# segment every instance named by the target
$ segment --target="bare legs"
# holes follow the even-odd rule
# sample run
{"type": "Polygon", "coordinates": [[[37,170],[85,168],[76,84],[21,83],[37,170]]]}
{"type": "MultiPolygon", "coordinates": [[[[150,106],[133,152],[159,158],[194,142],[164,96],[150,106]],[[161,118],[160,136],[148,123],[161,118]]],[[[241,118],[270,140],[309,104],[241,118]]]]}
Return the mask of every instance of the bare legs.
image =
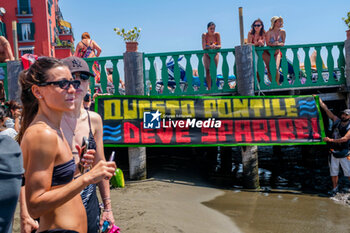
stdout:
{"type": "MultiPolygon", "coordinates": [[[[280,75],[279,70],[281,59],[281,54],[279,50],[276,50],[274,56],[276,64],[276,81],[277,85],[280,85],[280,75]]],[[[270,69],[269,62],[270,64],[270,54],[266,49],[263,54],[263,59],[265,63],[267,69],[268,77],[271,83],[272,79],[270,69]]]]}
{"type": "MultiPolygon", "coordinates": [[[[208,88],[208,90],[211,90],[211,86],[212,82],[211,83],[210,66],[210,58],[208,54],[204,54],[203,60],[205,68],[206,74],[206,81],[208,88]]],[[[214,60],[216,67],[217,67],[219,59],[219,54],[217,53],[214,58],[214,60]]]]}

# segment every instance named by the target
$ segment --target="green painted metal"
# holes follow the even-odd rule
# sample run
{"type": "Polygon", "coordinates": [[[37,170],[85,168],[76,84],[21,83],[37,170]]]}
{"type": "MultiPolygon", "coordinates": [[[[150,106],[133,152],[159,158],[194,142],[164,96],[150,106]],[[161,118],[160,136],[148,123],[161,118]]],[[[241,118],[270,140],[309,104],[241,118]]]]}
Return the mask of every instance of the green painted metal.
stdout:
{"type": "Polygon", "coordinates": [[[338,44],[337,46],[339,50],[339,56],[337,61],[338,63],[338,68],[340,69],[341,77],[341,78],[345,78],[345,59],[343,51],[344,51],[344,44],[338,44]]]}
{"type": "Polygon", "coordinates": [[[332,48],[334,47],[329,45],[327,46],[326,47],[328,53],[327,60],[327,64],[329,76],[329,81],[330,81],[334,79],[333,73],[334,69],[334,60],[332,54],[332,48]]]}
{"type": "Polygon", "coordinates": [[[186,77],[188,77],[187,80],[187,89],[186,93],[190,95],[192,95],[194,91],[193,90],[192,82],[193,80],[193,71],[191,63],[191,56],[193,55],[189,54],[187,54],[185,55],[186,61],[186,77]]]}
{"type": "MultiPolygon", "coordinates": [[[[163,81],[163,87],[167,87],[168,85],[168,73],[166,65],[166,62],[167,56],[161,56],[160,58],[162,63],[161,74],[163,81]]],[[[168,88],[163,88],[163,94],[167,95],[171,93],[170,92],[168,88]]]]}
{"type": "Polygon", "coordinates": [[[305,47],[303,48],[305,55],[304,63],[306,79],[305,83],[306,85],[310,85],[311,83],[312,76],[311,69],[311,63],[309,53],[310,49],[309,47],[305,47]]]}
{"type": "Polygon", "coordinates": [[[223,61],[222,66],[222,72],[224,80],[223,90],[224,89],[228,89],[230,88],[228,82],[229,70],[228,61],[227,63],[227,58],[228,52],[223,52],[221,53],[223,61]]]}
{"type": "Polygon", "coordinates": [[[199,53],[197,53],[198,61],[198,72],[200,83],[199,93],[200,92],[205,92],[205,87],[204,85],[205,79],[204,75],[205,71],[203,61],[203,54],[199,53]]]}
{"type": "Polygon", "coordinates": [[[149,73],[149,79],[151,83],[152,88],[151,91],[151,95],[155,95],[156,93],[156,89],[152,87],[156,87],[156,73],[154,65],[155,57],[149,57],[150,68],[149,73]]]}
{"type": "Polygon", "coordinates": [[[119,71],[117,67],[119,60],[120,59],[113,59],[111,60],[113,67],[112,65],[113,69],[113,75],[112,73],[113,84],[115,88],[115,93],[113,94],[118,95],[121,93],[119,93],[119,89],[120,75],[119,71]]]}
{"type": "MultiPolygon", "coordinates": [[[[287,58],[286,54],[287,50],[286,48],[282,48],[280,49],[282,54],[281,60],[282,58],[281,63],[283,77],[289,77],[288,76],[288,67],[287,58]]],[[[287,79],[288,78],[284,78],[282,83],[281,86],[284,87],[289,85],[289,83],[287,79]]]]}
{"type": "MultiPolygon", "coordinates": [[[[109,56],[107,57],[101,57],[85,58],[83,59],[87,62],[91,72],[93,73],[92,67],[95,61],[98,61],[100,68],[101,73],[100,76],[100,83],[101,89],[105,94],[107,91],[107,75],[105,67],[106,63],[108,60],[112,62],[113,66],[113,77],[112,75],[113,80],[113,84],[115,88],[115,94],[119,93],[119,85],[120,73],[117,67],[117,64],[119,60],[123,60],[123,56],[109,56]]],[[[91,93],[94,94],[95,92],[95,87],[97,83],[95,83],[94,79],[90,79],[90,85],[91,93]]]]}
{"type": "Polygon", "coordinates": [[[293,54],[293,62],[294,76],[294,80],[291,81],[294,82],[297,86],[301,85],[300,76],[300,62],[298,56],[298,48],[292,48],[293,54]]]}

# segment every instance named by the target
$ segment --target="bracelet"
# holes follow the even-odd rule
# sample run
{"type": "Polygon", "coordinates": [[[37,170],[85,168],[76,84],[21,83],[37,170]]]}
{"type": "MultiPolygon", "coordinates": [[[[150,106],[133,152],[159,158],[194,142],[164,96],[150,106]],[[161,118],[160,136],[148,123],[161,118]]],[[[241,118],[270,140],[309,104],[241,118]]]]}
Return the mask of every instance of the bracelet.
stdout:
{"type": "Polygon", "coordinates": [[[111,198],[110,197],[106,197],[101,199],[104,201],[105,200],[111,200],[111,198]]]}
{"type": "Polygon", "coordinates": [[[104,209],[103,212],[112,212],[112,209],[104,209]]]}

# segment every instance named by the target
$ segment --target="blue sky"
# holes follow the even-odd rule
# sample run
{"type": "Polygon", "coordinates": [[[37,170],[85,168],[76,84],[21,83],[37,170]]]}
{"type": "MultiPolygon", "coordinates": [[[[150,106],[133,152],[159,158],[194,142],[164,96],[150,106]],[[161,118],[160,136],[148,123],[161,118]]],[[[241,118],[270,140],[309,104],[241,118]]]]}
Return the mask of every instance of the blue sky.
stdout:
{"type": "Polygon", "coordinates": [[[177,0],[173,1],[167,0],[69,0],[60,0],[59,5],[65,20],[72,23],[76,43],[80,41],[81,35],[85,31],[89,32],[91,36],[102,48],[102,56],[122,55],[125,50],[125,45],[121,37],[117,36],[113,30],[114,27],[130,29],[135,26],[142,28],[141,37],[139,41],[139,51],[147,53],[196,50],[201,50],[201,34],[206,31],[206,26],[209,21],[215,22],[217,31],[221,33],[222,48],[232,48],[240,44],[238,12],[238,7],[243,7],[244,21],[244,33],[246,38],[252,22],[257,18],[262,18],[266,30],[270,25],[270,18],[275,15],[284,17],[284,28],[287,34],[286,45],[344,41],[346,37],[346,26],[342,19],[350,9],[350,0],[300,0],[286,1],[267,0],[263,1],[249,0],[177,0]]]}

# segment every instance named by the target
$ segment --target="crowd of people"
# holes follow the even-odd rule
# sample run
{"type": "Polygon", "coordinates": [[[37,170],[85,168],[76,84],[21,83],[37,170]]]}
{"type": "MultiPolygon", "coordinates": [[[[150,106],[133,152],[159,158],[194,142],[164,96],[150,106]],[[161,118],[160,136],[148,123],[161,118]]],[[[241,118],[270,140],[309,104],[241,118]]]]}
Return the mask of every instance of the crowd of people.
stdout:
{"type": "MultiPolygon", "coordinates": [[[[95,62],[91,73],[87,63],[81,58],[98,57],[101,53],[101,49],[88,33],[83,33],[82,40],[78,43],[75,55],[61,60],[48,57],[41,57],[19,75],[19,82],[21,90],[21,104],[13,100],[3,101],[0,107],[0,164],[5,166],[0,166],[0,178],[1,189],[8,192],[0,192],[0,205],[7,208],[0,211],[0,232],[11,232],[11,226],[16,204],[20,200],[21,233],[36,231],[41,233],[60,232],[72,233],[79,232],[97,233],[105,221],[115,224],[111,202],[109,180],[114,174],[116,166],[113,161],[107,162],[104,153],[102,120],[99,114],[90,110],[92,98],[89,88],[90,78],[99,83],[99,64],[95,62]],[[97,196],[97,185],[103,204],[101,210],[97,196]],[[51,177],[45,180],[41,177],[51,177]]],[[[331,194],[338,192],[338,173],[341,165],[345,176],[350,177],[349,145],[350,139],[350,109],[342,110],[340,119],[334,115],[320,98],[320,106],[334,123],[332,137],[325,137],[324,141],[329,142],[331,150],[330,171],[333,185],[331,194]]],[[[284,30],[282,17],[273,16],[271,20],[271,26],[267,32],[261,19],[255,19],[248,34],[247,43],[260,47],[265,46],[284,46],[286,35],[284,30]]],[[[216,50],[221,48],[220,34],[215,31],[216,24],[210,22],[207,26],[207,32],[202,35],[202,50],[216,50]]],[[[219,54],[210,55],[206,52],[203,57],[206,74],[207,88],[211,89],[210,63],[212,58],[217,67],[219,60],[219,54]]],[[[8,44],[0,36],[0,62],[13,60],[13,56],[8,50],[8,44]]],[[[265,50],[263,57],[271,81],[269,66],[271,54],[265,50]]],[[[280,65],[281,51],[277,48],[274,55],[277,70],[280,65]]],[[[109,69],[107,80],[111,89],[113,69],[109,69]]],[[[5,98],[1,91],[1,80],[0,83],[0,100],[5,98]]],[[[279,85],[279,73],[276,71],[276,81],[279,85]]],[[[125,86],[122,80],[119,85],[125,86]]]]}
{"type": "MultiPolygon", "coordinates": [[[[10,138],[13,142],[18,141],[19,146],[12,151],[13,155],[23,154],[23,164],[17,163],[9,173],[16,173],[15,178],[11,178],[12,189],[17,191],[11,196],[14,200],[14,206],[0,216],[0,232],[11,232],[11,221],[18,197],[20,201],[21,232],[25,233],[34,231],[41,232],[98,232],[104,221],[108,221],[112,226],[115,222],[111,205],[109,179],[113,176],[116,166],[114,162],[106,162],[104,153],[103,140],[102,120],[98,113],[87,110],[83,103],[89,87],[89,79],[94,77],[85,61],[78,57],[70,57],[62,60],[46,57],[41,57],[19,75],[19,80],[21,91],[21,105],[13,100],[6,102],[4,107],[0,107],[0,143],[3,148],[5,141],[3,137],[10,138]],[[103,204],[101,209],[97,198],[96,185],[98,185],[103,204]],[[19,194],[18,174],[23,178],[22,187],[19,194]],[[87,145],[82,146],[82,138],[87,139],[87,145]],[[50,179],[42,179],[42,177],[53,177],[50,179]]],[[[0,162],[4,159],[0,152],[0,162]]]]}
{"type": "MultiPolygon", "coordinates": [[[[278,16],[271,17],[271,26],[268,31],[265,31],[263,21],[259,19],[254,20],[251,26],[251,29],[248,34],[246,42],[248,44],[252,44],[257,47],[269,46],[272,47],[280,46],[284,46],[286,37],[286,32],[282,29],[283,25],[283,18],[278,16]]],[[[215,32],[216,23],[209,22],[207,26],[207,32],[202,34],[202,46],[203,50],[216,50],[221,48],[221,40],[219,32],[215,32]]],[[[210,65],[211,57],[206,53],[203,57],[203,61],[205,69],[206,75],[206,81],[208,89],[210,91],[212,84],[210,72],[210,65]]],[[[271,75],[269,63],[271,54],[266,49],[263,54],[263,59],[266,66],[267,70],[268,77],[271,83],[271,75]]],[[[274,53],[274,56],[276,64],[276,70],[279,70],[281,59],[282,54],[280,50],[276,49],[274,53]]],[[[217,52],[213,58],[216,66],[218,65],[219,59],[219,55],[217,52]]],[[[276,81],[279,86],[280,84],[280,76],[279,72],[276,72],[276,81]]],[[[258,75],[258,81],[260,80],[258,75]]]]}

